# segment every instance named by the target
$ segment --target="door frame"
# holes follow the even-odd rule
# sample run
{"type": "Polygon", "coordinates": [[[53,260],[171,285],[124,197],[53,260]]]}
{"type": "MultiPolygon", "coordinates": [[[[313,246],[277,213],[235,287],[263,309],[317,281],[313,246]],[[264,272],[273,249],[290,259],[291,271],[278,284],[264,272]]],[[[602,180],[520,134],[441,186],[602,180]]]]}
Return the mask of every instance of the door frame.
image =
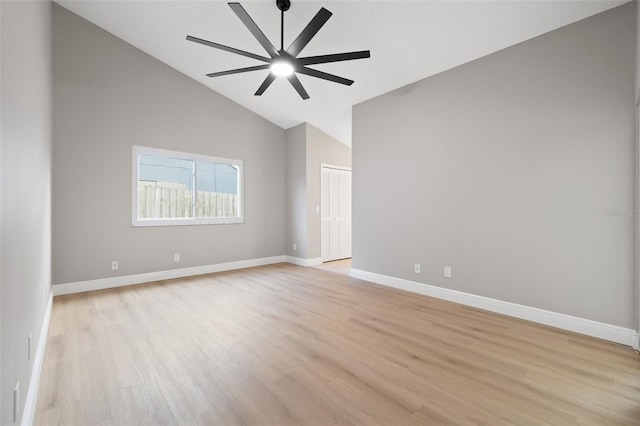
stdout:
{"type": "Polygon", "coordinates": [[[636,120],[635,133],[636,162],[635,163],[635,196],[636,200],[635,207],[635,236],[634,270],[635,292],[635,333],[632,344],[633,347],[637,352],[640,348],[640,214],[639,216],[640,208],[640,97],[636,102],[636,112],[635,116],[636,120]]]}
{"type": "MultiPolygon", "coordinates": [[[[322,222],[323,200],[322,196],[324,187],[322,177],[322,172],[324,168],[333,169],[351,172],[353,178],[353,172],[352,167],[348,166],[340,166],[327,163],[321,163],[320,166],[320,211],[319,209],[320,217],[320,248],[321,262],[325,262],[326,260],[322,252],[323,243],[322,222]]],[[[351,191],[350,201],[352,205],[352,195],[353,191],[351,191]]],[[[353,185],[350,186],[353,188],[353,185]]],[[[352,209],[349,210],[352,211],[352,209]]],[[[352,244],[352,238],[351,241],[352,244]]]]}

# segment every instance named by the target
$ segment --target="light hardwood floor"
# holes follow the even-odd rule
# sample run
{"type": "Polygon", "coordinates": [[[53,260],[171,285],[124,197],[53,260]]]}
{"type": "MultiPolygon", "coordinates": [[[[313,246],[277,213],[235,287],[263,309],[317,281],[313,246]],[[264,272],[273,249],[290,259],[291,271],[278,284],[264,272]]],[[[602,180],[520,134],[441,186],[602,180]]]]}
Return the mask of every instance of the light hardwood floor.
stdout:
{"type": "Polygon", "coordinates": [[[460,424],[503,425],[640,424],[640,359],[631,348],[423,296],[370,284],[345,276],[316,269],[281,264],[55,298],[37,406],[36,425],[244,424],[249,425],[391,425],[460,424]]]}
{"type": "Polygon", "coordinates": [[[345,275],[349,275],[351,270],[351,258],[347,258],[349,259],[344,259],[326,262],[313,267],[323,270],[336,273],[345,275]]]}

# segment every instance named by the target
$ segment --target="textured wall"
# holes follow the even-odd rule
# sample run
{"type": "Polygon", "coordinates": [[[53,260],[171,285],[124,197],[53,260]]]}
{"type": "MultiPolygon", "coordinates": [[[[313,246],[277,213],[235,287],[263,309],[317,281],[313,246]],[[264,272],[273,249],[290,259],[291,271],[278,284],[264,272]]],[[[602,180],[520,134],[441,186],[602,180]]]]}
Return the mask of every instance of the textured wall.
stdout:
{"type": "Polygon", "coordinates": [[[354,107],[353,173],[353,268],[412,280],[634,329],[635,112],[634,97],[636,3],[632,2],[384,95],[354,107]],[[443,265],[453,266],[453,278],[443,278],[443,265]],[[422,274],[413,273],[414,261],[422,264],[422,274]]]}
{"type": "Polygon", "coordinates": [[[321,164],[327,164],[351,167],[351,148],[340,142],[308,123],[303,123],[286,131],[287,145],[287,255],[303,259],[318,259],[321,255],[321,230],[320,215],[317,209],[320,205],[321,164]],[[298,249],[292,250],[294,242],[298,249]]]}
{"type": "Polygon", "coordinates": [[[205,87],[56,4],[53,11],[54,87],[53,225],[53,283],[58,284],[110,277],[281,255],[285,252],[285,134],[282,129],[205,87]],[[139,145],[244,160],[245,223],[228,225],[131,227],[131,145],[139,145]],[[119,271],[110,271],[111,260],[119,260],[119,271]],[[181,253],[181,263],[173,263],[173,253],[181,253]]]}
{"type": "Polygon", "coordinates": [[[0,185],[0,325],[0,425],[13,425],[13,389],[19,380],[21,397],[20,412],[24,409],[42,325],[50,290],[51,270],[51,166],[52,100],[51,63],[51,3],[47,1],[0,1],[1,76],[0,185]],[[32,333],[32,358],[28,360],[28,333],[32,333]]]}
{"type": "Polygon", "coordinates": [[[308,258],[317,258],[321,257],[321,216],[317,209],[321,203],[321,164],[327,164],[336,166],[351,167],[352,159],[351,148],[338,141],[322,131],[307,123],[307,210],[308,214],[307,233],[307,250],[308,258]]]}
{"type": "Polygon", "coordinates": [[[286,168],[287,226],[286,251],[287,255],[305,259],[307,255],[307,215],[306,201],[307,197],[306,178],[306,152],[307,124],[303,123],[286,131],[286,168]],[[293,244],[296,244],[296,250],[293,250],[293,244]]]}

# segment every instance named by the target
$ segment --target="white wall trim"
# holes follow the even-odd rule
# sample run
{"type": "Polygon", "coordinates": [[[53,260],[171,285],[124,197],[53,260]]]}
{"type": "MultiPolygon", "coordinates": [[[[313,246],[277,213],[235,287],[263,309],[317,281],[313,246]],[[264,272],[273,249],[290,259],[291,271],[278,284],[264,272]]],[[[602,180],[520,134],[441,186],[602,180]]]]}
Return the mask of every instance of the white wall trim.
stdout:
{"type": "Polygon", "coordinates": [[[355,278],[445,300],[486,310],[558,328],[631,346],[635,348],[638,346],[638,333],[631,329],[541,309],[462,292],[375,273],[356,269],[352,269],[350,275],[355,278]]]}
{"type": "Polygon", "coordinates": [[[32,426],[35,413],[38,391],[43,364],[47,340],[52,309],[53,294],[50,294],[41,329],[38,345],[34,359],[34,364],[27,394],[21,422],[21,426],[32,426]]]}
{"type": "Polygon", "coordinates": [[[253,259],[193,267],[146,273],[92,280],[69,283],[53,285],[53,295],[56,296],[105,289],[157,281],[211,273],[285,262],[287,257],[285,255],[253,259]]]}
{"type": "Polygon", "coordinates": [[[323,263],[322,258],[320,258],[322,257],[305,259],[291,256],[286,256],[286,262],[294,264],[300,266],[315,266],[323,263]]]}

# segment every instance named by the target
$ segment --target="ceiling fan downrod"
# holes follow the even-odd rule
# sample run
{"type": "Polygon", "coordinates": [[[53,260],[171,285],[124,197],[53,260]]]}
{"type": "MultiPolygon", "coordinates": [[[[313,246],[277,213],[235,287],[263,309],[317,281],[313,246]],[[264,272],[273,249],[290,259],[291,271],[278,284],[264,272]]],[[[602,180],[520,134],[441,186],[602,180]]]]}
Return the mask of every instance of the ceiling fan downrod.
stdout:
{"type": "Polygon", "coordinates": [[[281,11],[281,49],[279,50],[283,51],[284,49],[284,12],[285,12],[290,9],[291,4],[290,0],[276,0],[276,4],[277,8],[281,11]]]}

